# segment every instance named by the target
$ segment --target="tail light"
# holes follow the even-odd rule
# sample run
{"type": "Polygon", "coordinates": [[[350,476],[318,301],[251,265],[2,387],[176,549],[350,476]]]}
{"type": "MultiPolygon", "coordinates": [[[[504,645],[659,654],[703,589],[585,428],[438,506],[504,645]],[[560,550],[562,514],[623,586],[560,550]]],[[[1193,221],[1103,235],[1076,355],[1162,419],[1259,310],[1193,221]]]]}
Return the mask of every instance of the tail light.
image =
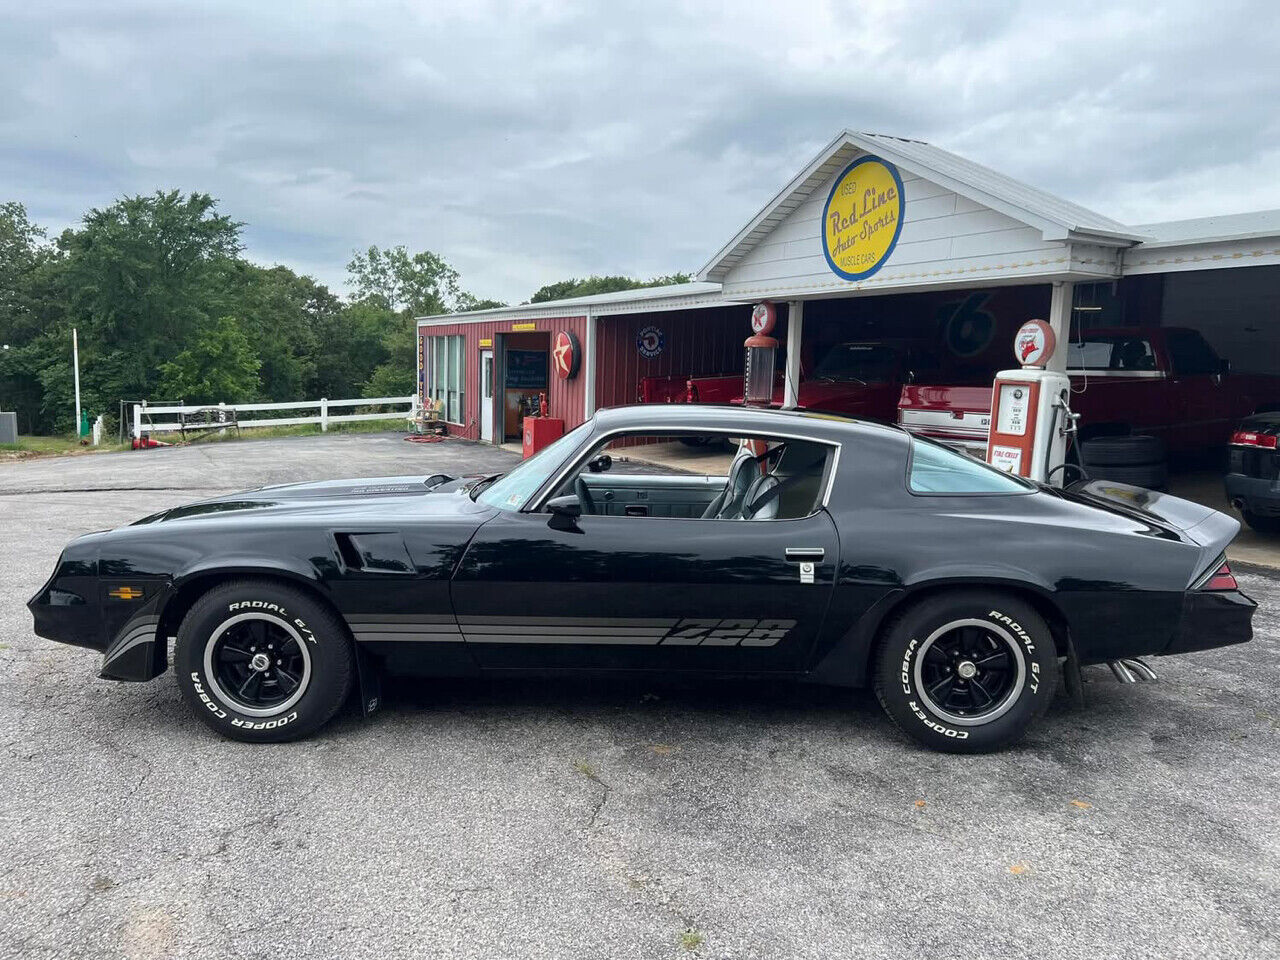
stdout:
{"type": "Polygon", "coordinates": [[[1233,433],[1230,441],[1232,445],[1244,446],[1268,449],[1276,449],[1280,440],[1279,436],[1272,434],[1265,434],[1254,431],[1238,430],[1233,433]]]}
{"type": "Polygon", "coordinates": [[[686,403],[695,404],[699,402],[699,393],[698,389],[692,380],[687,382],[686,389],[686,403]]]}
{"type": "Polygon", "coordinates": [[[1227,562],[1223,560],[1203,582],[1198,589],[1205,591],[1235,591],[1240,588],[1227,562]]]}

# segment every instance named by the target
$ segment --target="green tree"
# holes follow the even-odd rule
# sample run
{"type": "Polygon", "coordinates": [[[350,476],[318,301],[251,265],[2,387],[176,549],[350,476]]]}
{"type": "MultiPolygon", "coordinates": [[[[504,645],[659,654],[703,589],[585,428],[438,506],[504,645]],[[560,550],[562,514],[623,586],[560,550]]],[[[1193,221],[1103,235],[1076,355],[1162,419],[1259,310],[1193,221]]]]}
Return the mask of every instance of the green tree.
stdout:
{"type": "Polygon", "coordinates": [[[43,300],[50,267],[57,259],[57,251],[45,239],[45,231],[29,220],[25,207],[19,202],[0,203],[0,409],[18,411],[20,430],[30,433],[37,424],[43,401],[43,389],[40,379],[44,356],[35,343],[42,333],[43,300]]]}
{"type": "Polygon", "coordinates": [[[373,300],[393,311],[416,317],[505,305],[496,301],[479,299],[460,289],[458,272],[441,256],[428,250],[410,255],[404,245],[385,249],[372,245],[364,252],[357,251],[348,265],[348,282],[355,292],[357,300],[373,300]]]}
{"type": "Polygon", "coordinates": [[[72,326],[79,328],[81,345],[82,391],[86,410],[100,412],[113,409],[119,399],[155,399],[161,388],[161,367],[190,346],[196,334],[214,318],[234,312],[236,287],[229,281],[229,271],[240,251],[240,224],[216,212],[216,201],[207,194],[170,192],[124,198],[106,208],[89,210],[78,229],[65,230],[56,243],[61,256],[50,276],[50,293],[41,351],[46,358],[38,373],[44,390],[43,409],[47,423],[63,425],[69,417],[66,399],[72,393],[71,368],[65,358],[72,326]]]}
{"type": "Polygon", "coordinates": [[[530,303],[540,303],[549,301],[643,288],[688,283],[693,278],[684,272],[656,277],[644,281],[622,276],[592,276],[582,279],[573,278],[545,285],[537,290],[530,298],[530,303]]]}
{"type": "Polygon", "coordinates": [[[249,340],[238,321],[233,316],[223,316],[217,320],[203,324],[197,331],[190,346],[159,368],[162,376],[160,389],[166,396],[178,398],[188,403],[209,404],[221,402],[233,403],[250,401],[257,395],[260,363],[249,340]]]}

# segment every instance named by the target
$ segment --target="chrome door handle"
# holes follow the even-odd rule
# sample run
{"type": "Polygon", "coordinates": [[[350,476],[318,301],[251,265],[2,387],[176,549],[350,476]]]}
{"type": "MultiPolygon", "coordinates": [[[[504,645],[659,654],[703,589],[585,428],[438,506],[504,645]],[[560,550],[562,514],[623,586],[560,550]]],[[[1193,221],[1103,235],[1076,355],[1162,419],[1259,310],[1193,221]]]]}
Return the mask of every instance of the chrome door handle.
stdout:
{"type": "Polygon", "coordinates": [[[817,547],[787,547],[785,551],[786,561],[791,562],[805,562],[818,563],[822,562],[825,556],[825,548],[817,547]]]}

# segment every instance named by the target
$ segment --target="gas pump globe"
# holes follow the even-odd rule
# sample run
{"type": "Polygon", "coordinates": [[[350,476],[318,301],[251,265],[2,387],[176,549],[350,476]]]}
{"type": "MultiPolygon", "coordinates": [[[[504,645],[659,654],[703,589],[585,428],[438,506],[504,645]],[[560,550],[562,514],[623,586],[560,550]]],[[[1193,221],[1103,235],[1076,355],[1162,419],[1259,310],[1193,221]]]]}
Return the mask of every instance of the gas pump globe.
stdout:
{"type": "Polygon", "coordinates": [[[776,323],[776,308],[772,302],[762,301],[753,308],[751,319],[753,335],[745,340],[744,387],[744,401],[745,405],[769,406],[773,399],[778,341],[770,335],[776,323]]]}
{"type": "Polygon", "coordinates": [[[1050,325],[1036,318],[1024,324],[1014,337],[1014,353],[1022,369],[999,371],[994,380],[987,457],[988,463],[1007,472],[1045,482],[1063,485],[1061,466],[1065,459],[1066,438],[1073,425],[1069,407],[1070,381],[1064,373],[1045,369],[1056,348],[1056,338],[1050,325]]]}

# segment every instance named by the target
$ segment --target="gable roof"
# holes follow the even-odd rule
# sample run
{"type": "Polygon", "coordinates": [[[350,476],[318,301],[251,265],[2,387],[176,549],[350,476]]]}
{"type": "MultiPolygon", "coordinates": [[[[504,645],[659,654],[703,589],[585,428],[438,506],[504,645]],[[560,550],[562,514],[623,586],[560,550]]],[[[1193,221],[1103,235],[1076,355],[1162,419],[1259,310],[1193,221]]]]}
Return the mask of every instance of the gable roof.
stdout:
{"type": "Polygon", "coordinates": [[[969,199],[1041,230],[1045,239],[1079,239],[1110,246],[1127,246],[1146,238],[1129,226],[922,141],[848,130],[842,131],[697,273],[699,280],[719,281],[779,224],[861,151],[873,154],[969,199]]]}

